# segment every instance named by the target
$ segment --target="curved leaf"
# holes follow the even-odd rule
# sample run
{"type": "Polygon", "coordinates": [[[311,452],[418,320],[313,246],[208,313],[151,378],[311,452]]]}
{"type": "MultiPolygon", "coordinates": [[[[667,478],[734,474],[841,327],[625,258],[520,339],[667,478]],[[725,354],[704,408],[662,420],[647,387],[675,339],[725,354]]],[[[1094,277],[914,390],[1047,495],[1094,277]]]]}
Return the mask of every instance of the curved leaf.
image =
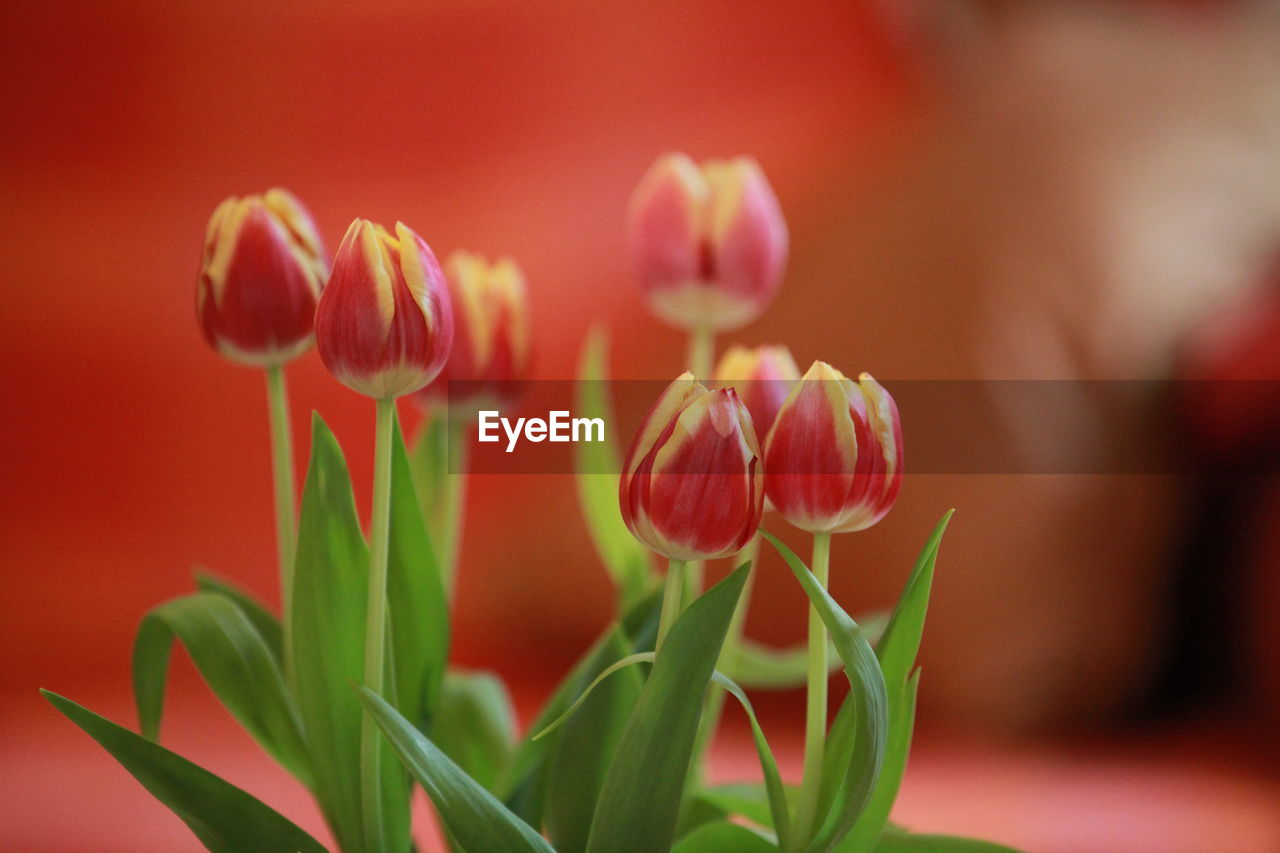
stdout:
{"type": "MultiPolygon", "coordinates": [[[[782,648],[767,646],[743,637],[734,651],[725,655],[721,665],[723,673],[746,689],[765,690],[783,690],[803,686],[807,681],[808,645],[798,644],[782,648]]],[[[828,663],[831,673],[840,668],[841,662],[832,645],[829,650],[828,663]]]]}
{"type": "Polygon", "coordinates": [[[283,641],[283,630],[279,618],[255,598],[224,579],[206,572],[196,572],[195,577],[197,588],[202,591],[222,594],[237,604],[253,624],[271,651],[282,671],[284,658],[283,641]]]}
{"type": "Polygon", "coordinates": [[[144,616],[135,639],[132,662],[135,698],[142,736],[155,740],[158,735],[171,646],[175,635],[187,651],[205,682],[231,713],[268,753],[305,784],[311,785],[310,763],[298,712],[287,691],[276,658],[241,607],[220,593],[199,592],[158,605],[144,616]]]}
{"type": "MultiPolygon", "coordinates": [[[[311,458],[302,499],[291,612],[293,644],[292,681],[311,755],[317,797],[344,852],[365,850],[361,816],[360,745],[363,706],[351,687],[363,681],[364,625],[367,596],[368,551],[357,517],[347,466],[336,440],[317,414],[313,419],[311,458]]],[[[381,761],[387,844],[397,849],[409,848],[408,778],[388,748],[381,761]]]]}
{"type": "Polygon", "coordinates": [[[437,560],[422,514],[399,424],[398,417],[393,428],[388,575],[388,606],[397,707],[407,718],[422,723],[434,709],[439,700],[444,681],[450,638],[449,608],[437,560]]]}
{"type": "MultiPolygon", "coordinates": [[[[648,551],[628,531],[622,519],[618,504],[618,476],[622,463],[621,453],[612,436],[606,430],[605,441],[574,443],[579,501],[593,543],[618,590],[624,610],[657,586],[658,580],[648,551]]],[[[580,360],[577,387],[576,413],[582,417],[603,419],[605,423],[614,423],[612,402],[607,387],[608,336],[603,328],[597,327],[589,331],[580,360]]]]}
{"type": "Polygon", "coordinates": [[[197,765],[60,695],[42,689],[42,694],[61,712],[102,746],[154,796],[186,823],[207,849],[216,853],[243,853],[247,851],[297,851],[301,853],[324,853],[325,848],[308,834],[262,802],[197,765]]]}
{"type": "Polygon", "coordinates": [[[366,688],[360,688],[361,698],[403,763],[426,791],[451,836],[463,850],[510,853],[554,853],[553,848],[532,828],[521,820],[465,772],[424,735],[417,730],[387,702],[366,688]]]}
{"type": "Polygon", "coordinates": [[[774,536],[762,530],[762,534],[775,548],[788,564],[826,626],[844,666],[851,690],[850,696],[855,702],[853,717],[853,747],[841,788],[825,821],[807,848],[811,851],[829,851],[846,836],[869,802],[883,765],[888,735],[888,705],[885,681],[877,657],[856,623],[834,600],[820,584],[800,558],[774,536]]]}
{"type": "MultiPolygon", "coordinates": [[[[591,693],[578,712],[565,722],[554,741],[547,767],[545,822],[551,840],[559,853],[577,853],[584,850],[602,785],[622,734],[641,692],[643,679],[635,669],[627,669],[598,690],[582,692],[584,698],[591,693]]],[[[605,656],[620,657],[627,655],[628,646],[620,630],[611,633],[605,651],[605,656]]]]}
{"type": "Polygon", "coordinates": [[[919,555],[876,651],[881,663],[890,697],[888,746],[882,773],[869,803],[849,834],[855,850],[869,850],[884,830],[903,778],[909,754],[914,723],[919,671],[913,669],[921,641],[940,544],[954,510],[944,514],[919,555]]]}
{"type": "Polygon", "coordinates": [[[594,853],[650,853],[671,847],[703,702],[731,618],[750,566],[745,564],[692,603],[676,621],[656,657],[652,669],[626,727],[602,788],[586,849],[594,853]]]}
{"type": "Polygon", "coordinates": [[[780,849],[777,844],[748,828],[735,824],[724,822],[716,822],[702,825],[681,839],[672,849],[672,853],[772,853],[780,849]]]}

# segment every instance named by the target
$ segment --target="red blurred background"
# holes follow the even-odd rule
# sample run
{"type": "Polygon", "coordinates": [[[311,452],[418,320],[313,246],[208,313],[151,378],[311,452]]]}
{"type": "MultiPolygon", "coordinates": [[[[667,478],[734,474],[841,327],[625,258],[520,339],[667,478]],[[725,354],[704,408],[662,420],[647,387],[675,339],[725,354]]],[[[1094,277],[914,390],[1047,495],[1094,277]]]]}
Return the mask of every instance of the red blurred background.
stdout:
{"type": "MultiPolygon", "coordinates": [[[[129,650],[136,623],[149,606],[190,589],[192,566],[207,566],[275,602],[268,440],[262,376],[227,364],[206,349],[193,324],[194,281],[205,220],[222,197],[284,185],[309,204],[331,249],[353,216],[410,223],[442,255],[457,247],[517,257],[530,282],[539,378],[571,378],[583,334],[596,321],[611,328],[615,376],[665,379],[681,367],[682,339],[647,315],[624,256],[623,209],[636,179],[661,151],[757,156],[778,192],[794,239],[789,277],[776,308],[734,339],[789,342],[802,364],[816,357],[885,378],[1098,377],[1176,375],[1179,353],[1213,314],[1254,313],[1266,256],[1277,249],[1276,182],[1254,150],[1275,136],[1274,100],[1254,96],[1278,76],[1257,54],[1250,13],[1229,5],[1099,4],[1086,13],[1020,14],[1005,3],[976,3],[946,14],[887,3],[509,3],[197,3],[9,3],[4,10],[0,208],[5,264],[0,366],[7,401],[0,486],[0,697],[0,847],[17,851],[197,849],[186,829],[36,695],[44,685],[130,725],[129,650]],[[1189,208],[1233,211],[1151,229],[1180,163],[1232,165],[1184,188],[1189,208]],[[1150,139],[1213,140],[1221,127],[1225,153],[1174,147],[1169,174],[1128,168],[1153,158],[1150,139]],[[1218,255],[1188,260],[1180,229],[1202,230],[1214,225],[1218,255]],[[1040,352],[1046,315],[1075,360],[1040,352]]],[[[1271,851],[1280,849],[1280,788],[1269,753],[1257,750],[1276,704],[1252,704],[1173,723],[1116,723],[1157,670],[1172,536],[1182,524],[1179,484],[1025,483],[924,475],[907,481],[898,509],[877,529],[836,542],[836,593],[853,611],[889,603],[937,515],[960,507],[942,558],[924,657],[922,731],[896,818],[914,828],[980,835],[1041,851],[1271,851]]],[[[611,589],[584,537],[569,476],[474,477],[455,626],[454,660],[505,674],[527,719],[557,676],[610,617],[611,589]]],[[[165,742],[322,833],[315,809],[233,724],[178,654],[165,742]]],[[[320,410],[346,448],[362,512],[371,486],[372,408],[306,356],[289,370],[301,472],[309,411],[320,410]]],[[[804,601],[774,562],[766,560],[748,632],[778,644],[802,638],[804,601]]],[[[760,698],[789,773],[798,773],[799,693],[760,698]]],[[[717,747],[717,774],[750,773],[750,747],[734,721],[717,747]]],[[[1260,628],[1246,668],[1275,700],[1275,635],[1260,628]]],[[[1272,578],[1280,549],[1266,536],[1245,547],[1254,577],[1272,578]]],[[[1246,329],[1215,338],[1205,368],[1264,334],[1246,329]]],[[[1263,517],[1277,517],[1274,487],[1255,500],[1263,517]]],[[[1278,602],[1275,581],[1264,582],[1258,600],[1278,602]]]]}

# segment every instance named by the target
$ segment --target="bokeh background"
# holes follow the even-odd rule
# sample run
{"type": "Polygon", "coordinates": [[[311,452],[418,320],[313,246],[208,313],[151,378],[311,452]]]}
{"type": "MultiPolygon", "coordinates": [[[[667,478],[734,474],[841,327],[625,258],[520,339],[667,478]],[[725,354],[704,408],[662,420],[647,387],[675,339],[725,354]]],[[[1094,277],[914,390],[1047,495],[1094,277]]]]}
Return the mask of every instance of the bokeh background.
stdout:
{"type": "MultiPolygon", "coordinates": [[[[458,247],[517,257],[530,280],[539,379],[570,379],[587,328],[608,325],[617,377],[662,380],[681,369],[683,341],[647,314],[624,255],[623,207],[639,175],[661,151],[757,156],[778,192],[794,238],[787,281],[775,308],[732,340],[789,343],[796,355],[892,379],[1203,379],[1202,391],[1100,421],[1087,393],[1059,428],[1088,442],[1120,431],[1206,458],[1205,471],[1177,476],[908,476],[897,510],[872,531],[836,540],[834,591],[853,612],[891,603],[933,521],[950,505],[960,508],[943,551],[923,655],[921,729],[895,819],[916,829],[987,836],[1034,851],[1280,851],[1280,634],[1274,614],[1280,606],[1280,407],[1269,383],[1225,381],[1280,378],[1280,23],[1273,3],[757,2],[529,3],[441,0],[431,3],[15,2],[1,10],[0,165],[0,381],[5,403],[0,442],[0,847],[13,851],[196,850],[188,830],[36,695],[46,685],[122,722],[133,723],[128,671],[132,632],[147,607],[190,589],[192,566],[206,566],[276,601],[264,391],[260,374],[225,363],[204,347],[193,322],[194,282],[205,219],[222,197],[285,185],[310,205],[331,248],[354,216],[410,223],[442,254],[458,247]],[[1224,460],[1248,475],[1213,474],[1224,460]]],[[[474,477],[454,637],[457,662],[503,673],[526,720],[566,666],[608,619],[613,593],[585,538],[567,475],[474,477]]],[[[316,810],[231,722],[182,656],[176,654],[165,740],[323,835],[316,810]]],[[[319,409],[345,445],[363,512],[371,480],[372,406],[330,379],[312,353],[290,368],[298,447],[305,450],[307,413],[319,409]]],[[[765,558],[747,632],[775,644],[803,638],[804,601],[777,561],[765,558]]],[[[788,775],[798,774],[802,696],[792,692],[758,697],[788,775]]],[[[714,753],[717,777],[751,774],[750,743],[733,713],[714,753]]],[[[1045,414],[992,405],[1009,443],[1033,454],[1045,414]]]]}

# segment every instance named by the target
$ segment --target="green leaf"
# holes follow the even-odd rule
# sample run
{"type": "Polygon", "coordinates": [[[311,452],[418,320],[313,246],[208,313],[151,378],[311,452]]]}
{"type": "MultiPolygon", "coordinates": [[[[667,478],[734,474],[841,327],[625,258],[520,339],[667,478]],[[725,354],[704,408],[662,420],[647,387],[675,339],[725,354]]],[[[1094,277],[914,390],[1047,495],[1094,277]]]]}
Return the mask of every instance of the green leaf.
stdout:
{"type": "Polygon", "coordinates": [[[418,731],[390,705],[367,688],[360,688],[363,700],[403,763],[426,791],[450,834],[462,849],[476,853],[554,853],[553,848],[532,828],[521,820],[465,772],[425,736],[418,731]]]}
{"type": "Polygon", "coordinates": [[[954,511],[948,511],[941,519],[919,555],[876,651],[881,664],[890,698],[888,743],[881,775],[866,809],[850,832],[851,850],[870,850],[885,828],[904,775],[909,754],[914,723],[919,670],[912,671],[921,641],[940,543],[954,511]]]}
{"type": "Polygon", "coordinates": [[[672,849],[672,853],[771,853],[780,849],[775,843],[749,828],[726,822],[704,824],[682,838],[672,849]]]}
{"type": "Polygon", "coordinates": [[[487,789],[492,789],[510,761],[515,725],[510,698],[502,681],[494,673],[451,670],[446,675],[441,702],[430,729],[433,742],[470,776],[487,789]]]}
{"type": "MultiPolygon", "coordinates": [[[[622,608],[626,609],[657,586],[658,576],[654,570],[649,552],[628,531],[622,519],[618,502],[618,474],[621,470],[622,456],[613,436],[606,431],[605,442],[580,442],[574,444],[579,502],[593,543],[619,592],[622,608]]],[[[577,414],[582,417],[603,419],[606,424],[614,423],[612,402],[608,390],[608,334],[597,326],[588,335],[579,364],[577,414]]]]}
{"type": "Polygon", "coordinates": [[[237,604],[257,629],[283,671],[284,650],[283,631],[279,618],[253,597],[224,579],[205,572],[196,572],[195,579],[198,588],[202,591],[219,593],[229,598],[237,604]]]}
{"type": "MultiPolygon", "coordinates": [[[[560,853],[576,853],[585,849],[599,793],[623,732],[641,692],[643,680],[635,669],[627,669],[592,693],[558,732],[551,749],[547,771],[545,821],[552,842],[560,853]]],[[[609,636],[600,659],[625,657],[630,649],[622,630],[614,630],[609,636]]]]}
{"type": "Polygon", "coordinates": [[[153,740],[158,737],[169,658],[174,637],[181,641],[206,683],[224,705],[269,754],[309,787],[312,778],[309,759],[298,712],[285,686],[283,675],[270,649],[241,607],[221,593],[199,592],[157,606],[144,616],[135,639],[132,665],[135,697],[142,735],[153,740]]]}
{"type": "Polygon", "coordinates": [[[703,702],[731,618],[750,567],[746,563],[691,604],[671,628],[626,727],[601,790],[587,848],[593,853],[612,853],[616,851],[660,851],[671,846],[703,702]]]}
{"type": "MultiPolygon", "coordinates": [[[[783,690],[805,685],[807,678],[808,645],[799,644],[782,648],[769,647],[743,637],[732,654],[726,654],[722,665],[724,674],[746,689],[763,690],[783,690]]],[[[832,673],[841,666],[841,662],[832,645],[829,649],[828,664],[832,673]]]]}
{"type": "MultiPolygon", "coordinates": [[[[361,819],[360,760],[362,704],[351,687],[363,681],[364,626],[367,597],[368,550],[359,524],[346,463],[336,440],[317,414],[313,420],[312,453],[301,506],[291,613],[293,643],[293,686],[310,749],[317,798],[344,852],[365,850],[361,819]]],[[[393,849],[409,848],[408,780],[389,750],[382,759],[386,838],[393,849]]]]}
{"type": "MultiPolygon", "coordinates": [[[[928,834],[913,834],[895,829],[887,830],[874,849],[875,853],[1020,853],[1013,848],[997,843],[960,837],[928,834]]],[[[842,846],[841,853],[846,849],[842,846]]]]}
{"type": "MultiPolygon", "coordinates": [[[[706,802],[727,816],[737,815],[762,827],[773,828],[773,805],[768,791],[763,783],[731,783],[704,788],[697,792],[696,797],[706,802]]],[[[793,805],[798,796],[798,787],[784,785],[784,793],[789,807],[793,805]]]]}
{"type": "Polygon", "coordinates": [[[450,638],[449,608],[436,557],[421,512],[399,423],[397,418],[393,432],[388,570],[388,603],[397,707],[408,719],[422,723],[438,704],[444,681],[450,638]]]}
{"type": "Polygon", "coordinates": [[[877,657],[858,626],[821,585],[798,556],[768,532],[760,531],[788,564],[830,633],[850,683],[850,696],[855,703],[853,747],[842,784],[831,809],[809,846],[809,851],[829,851],[846,836],[867,805],[878,780],[884,760],[888,735],[888,704],[885,681],[877,657]]]}
{"type": "Polygon", "coordinates": [[[515,749],[509,771],[500,780],[495,790],[508,807],[530,824],[536,826],[542,826],[546,791],[548,759],[555,746],[555,738],[534,738],[571,705],[598,674],[618,658],[611,644],[614,633],[620,630],[624,639],[634,651],[652,650],[661,606],[662,592],[658,590],[631,607],[621,618],[621,623],[610,625],[580,658],[556,687],[515,749]]]}
{"type": "Polygon", "coordinates": [[[298,851],[302,853],[324,853],[325,848],[311,836],[269,807],[247,793],[161,746],[122,727],[57,694],[42,689],[42,694],[61,712],[102,746],[154,796],[186,823],[207,849],[216,853],[243,853],[247,851],[298,851]]]}

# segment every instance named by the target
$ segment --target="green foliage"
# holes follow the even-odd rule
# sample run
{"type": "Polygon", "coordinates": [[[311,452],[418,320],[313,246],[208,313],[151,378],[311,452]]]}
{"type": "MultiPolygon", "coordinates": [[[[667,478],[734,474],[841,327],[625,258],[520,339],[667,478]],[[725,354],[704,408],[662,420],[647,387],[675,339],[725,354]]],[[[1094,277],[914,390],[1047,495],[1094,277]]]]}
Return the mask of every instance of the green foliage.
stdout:
{"type": "MultiPolygon", "coordinates": [[[[364,851],[360,803],[360,734],[362,706],[352,687],[363,679],[364,625],[367,596],[368,551],[357,517],[350,481],[343,455],[335,438],[318,416],[314,419],[311,458],[301,506],[292,604],[293,684],[309,746],[318,799],[344,851],[364,851]]],[[[382,761],[386,836],[393,849],[407,849],[409,842],[408,784],[403,770],[388,750],[382,761]]]]}
{"type": "Polygon", "coordinates": [[[270,650],[278,665],[283,672],[284,650],[283,629],[278,617],[257,600],[228,581],[217,576],[206,572],[196,572],[195,577],[197,588],[202,591],[218,593],[230,599],[238,605],[252,623],[270,650]]]}
{"type": "Polygon", "coordinates": [[[819,814],[820,828],[806,849],[813,853],[831,850],[846,836],[869,801],[878,780],[885,755],[888,732],[888,704],[885,682],[877,657],[858,626],[821,585],[797,555],[768,532],[761,533],[777,549],[793,572],[830,634],[850,683],[850,698],[855,703],[853,715],[853,745],[839,792],[832,800],[825,819],[819,814]]]}
{"type": "Polygon", "coordinates": [[[159,745],[120,726],[57,694],[42,690],[43,695],[65,716],[87,733],[105,749],[154,796],[186,823],[205,846],[214,853],[243,853],[247,851],[297,851],[301,853],[324,853],[324,849],[316,840],[278,813],[245,792],[159,745]]]}
{"type": "MultiPolygon", "coordinates": [[[[889,828],[883,835],[873,849],[875,853],[1020,853],[1015,849],[996,843],[966,838],[931,834],[913,834],[897,828],[889,828]]],[[[840,846],[840,853],[844,853],[846,847],[840,846]]]]}
{"type": "Polygon", "coordinates": [[[672,849],[672,853],[772,853],[780,848],[772,841],[747,827],[725,822],[714,822],[702,825],[681,839],[672,849]]]}
{"type": "Polygon", "coordinates": [[[453,839],[465,851],[504,853],[554,853],[553,848],[531,827],[510,811],[488,791],[465,772],[424,735],[415,728],[388,703],[366,688],[361,688],[361,697],[401,760],[426,791],[453,839]]]}
{"type": "Polygon", "coordinates": [[[672,843],[703,701],[749,566],[744,565],[692,603],[670,630],[623,733],[599,797],[587,848],[592,853],[646,853],[667,849],[672,843]]]}
{"type": "MultiPolygon", "coordinates": [[[[630,535],[622,519],[618,504],[618,476],[622,463],[622,455],[611,434],[606,433],[604,442],[579,442],[574,445],[579,501],[592,541],[619,593],[622,610],[626,610],[659,584],[648,550],[630,535]]],[[[595,328],[588,334],[579,365],[578,398],[576,402],[576,415],[583,417],[604,419],[605,423],[614,423],[612,402],[608,392],[608,335],[602,328],[595,328]]]]}
{"type": "Polygon", "coordinates": [[[305,784],[311,785],[310,764],[297,710],[288,692],[276,657],[241,607],[221,593],[199,592],[157,606],[144,617],[136,636],[133,653],[134,691],[142,735],[153,740],[158,737],[171,645],[177,636],[211,690],[264,749],[305,784]]]}
{"type": "Polygon", "coordinates": [[[392,440],[390,523],[387,591],[396,702],[398,708],[407,718],[422,723],[437,704],[444,682],[450,638],[449,607],[437,559],[421,511],[401,431],[397,420],[392,440]]]}
{"type": "Polygon", "coordinates": [[[502,681],[493,673],[450,670],[446,676],[442,700],[430,728],[434,744],[478,783],[491,790],[510,763],[515,724],[510,698],[502,681]]]}

